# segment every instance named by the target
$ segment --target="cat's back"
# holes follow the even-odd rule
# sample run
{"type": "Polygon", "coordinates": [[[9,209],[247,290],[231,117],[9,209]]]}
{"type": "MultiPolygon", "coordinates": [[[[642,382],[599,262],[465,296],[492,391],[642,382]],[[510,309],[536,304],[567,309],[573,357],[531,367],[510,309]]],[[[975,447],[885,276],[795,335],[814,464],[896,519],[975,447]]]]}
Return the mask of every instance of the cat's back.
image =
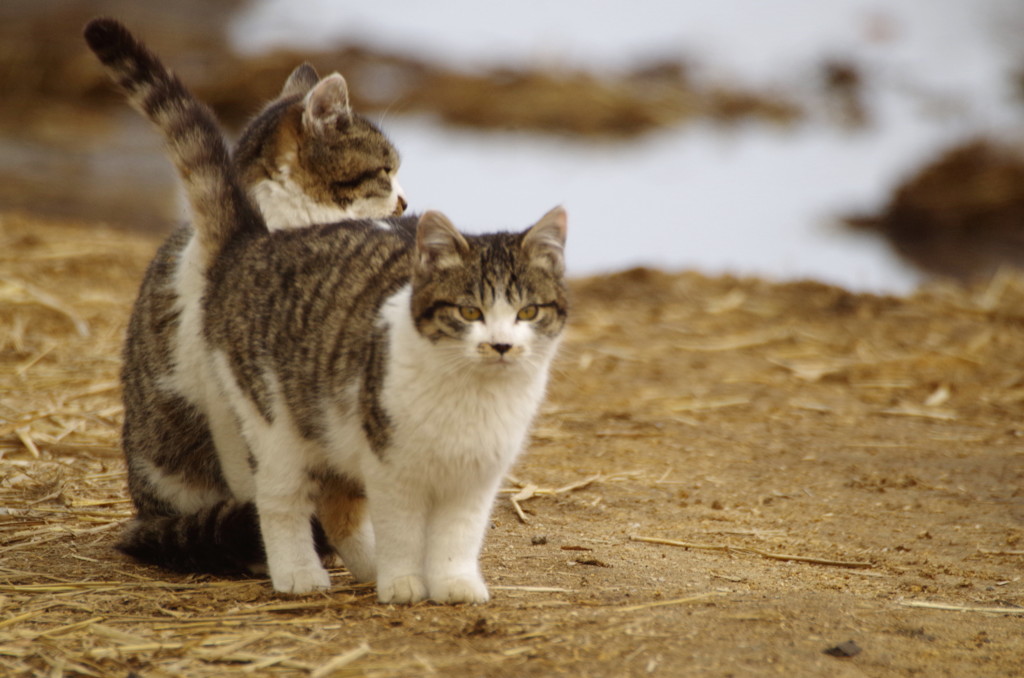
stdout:
{"type": "Polygon", "coordinates": [[[260,353],[310,350],[325,335],[371,333],[381,304],[409,281],[415,237],[415,216],[373,220],[356,220],[274,232],[241,239],[226,249],[212,274],[206,305],[207,331],[213,345],[229,349],[243,341],[260,353]]]}
{"type": "Polygon", "coordinates": [[[392,218],[384,220],[351,221],[276,232],[241,239],[226,249],[212,274],[204,309],[204,332],[216,369],[229,368],[231,381],[269,422],[282,402],[305,439],[316,439],[324,434],[321,403],[360,384],[382,348],[381,305],[410,281],[416,218],[392,218]]]}
{"type": "Polygon", "coordinates": [[[342,285],[373,282],[386,284],[392,277],[407,279],[409,274],[406,264],[415,242],[416,216],[381,219],[352,220],[277,231],[239,240],[236,246],[227,248],[218,267],[220,275],[213,273],[211,277],[215,286],[224,287],[223,292],[269,294],[268,282],[275,281],[282,286],[277,294],[297,298],[317,287],[322,292],[328,292],[332,281],[342,285]]]}

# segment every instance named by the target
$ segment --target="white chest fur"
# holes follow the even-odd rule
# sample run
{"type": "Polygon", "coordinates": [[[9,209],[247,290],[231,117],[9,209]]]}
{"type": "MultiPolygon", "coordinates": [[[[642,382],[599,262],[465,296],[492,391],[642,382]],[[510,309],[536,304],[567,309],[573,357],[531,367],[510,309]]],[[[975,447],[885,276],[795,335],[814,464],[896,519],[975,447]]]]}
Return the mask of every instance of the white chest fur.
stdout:
{"type": "Polygon", "coordinates": [[[381,314],[389,326],[388,364],[383,389],[383,405],[393,424],[390,455],[411,457],[395,463],[419,468],[416,472],[427,474],[433,483],[444,485],[503,473],[520,451],[531,421],[543,397],[551,355],[528,362],[508,364],[487,364],[469,359],[463,348],[434,344],[417,332],[410,317],[408,289],[404,289],[387,302],[381,314]]]}

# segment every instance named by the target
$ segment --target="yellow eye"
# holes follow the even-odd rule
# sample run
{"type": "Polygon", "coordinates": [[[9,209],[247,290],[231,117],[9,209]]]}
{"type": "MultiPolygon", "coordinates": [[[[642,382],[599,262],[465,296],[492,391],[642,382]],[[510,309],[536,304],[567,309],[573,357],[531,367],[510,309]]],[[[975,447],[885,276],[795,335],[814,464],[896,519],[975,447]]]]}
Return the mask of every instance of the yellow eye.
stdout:
{"type": "Polygon", "coordinates": [[[459,310],[461,317],[465,320],[471,322],[480,320],[482,317],[482,313],[480,309],[472,306],[460,306],[459,310]]]}
{"type": "Polygon", "coordinates": [[[538,306],[532,304],[521,308],[517,314],[517,320],[530,321],[536,318],[538,313],[538,306]]]}

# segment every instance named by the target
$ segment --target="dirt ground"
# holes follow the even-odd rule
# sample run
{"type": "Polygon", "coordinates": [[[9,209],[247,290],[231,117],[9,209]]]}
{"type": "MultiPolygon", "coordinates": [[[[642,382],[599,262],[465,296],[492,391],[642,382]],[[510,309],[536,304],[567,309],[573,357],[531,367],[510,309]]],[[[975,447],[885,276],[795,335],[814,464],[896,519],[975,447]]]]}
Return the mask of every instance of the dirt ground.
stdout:
{"type": "Polygon", "coordinates": [[[330,593],[302,598],[277,597],[265,581],[180,576],[132,563],[110,548],[129,510],[119,449],[119,344],[137,282],[157,243],[152,237],[8,213],[0,216],[0,675],[201,676],[225,675],[364,676],[1020,676],[1024,670],[1024,425],[1024,278],[1006,273],[975,289],[934,285],[907,299],[850,294],[834,287],[637,270],[574,282],[572,325],[531,443],[498,500],[482,563],[494,600],[485,606],[382,606],[338,569],[330,593]]]}

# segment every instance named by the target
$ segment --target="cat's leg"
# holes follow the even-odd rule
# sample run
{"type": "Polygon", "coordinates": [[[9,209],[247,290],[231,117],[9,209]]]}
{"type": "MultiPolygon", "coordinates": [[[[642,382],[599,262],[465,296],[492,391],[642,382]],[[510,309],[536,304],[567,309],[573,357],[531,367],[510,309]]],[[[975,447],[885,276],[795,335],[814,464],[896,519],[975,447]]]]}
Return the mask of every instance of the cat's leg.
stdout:
{"type": "MultiPolygon", "coordinates": [[[[217,374],[220,386],[251,455],[253,478],[254,498],[273,588],[281,593],[302,594],[329,587],[330,579],[316,551],[312,526],[318,483],[309,472],[309,460],[314,458],[312,443],[303,439],[285,409],[276,406],[273,417],[267,419],[238,386],[225,354],[216,353],[210,365],[217,374]]],[[[271,387],[272,392],[276,391],[276,381],[271,373],[265,373],[263,377],[271,387]]]]}
{"type": "Polygon", "coordinates": [[[366,505],[365,495],[362,488],[340,476],[330,476],[324,483],[317,505],[317,515],[332,547],[337,551],[349,572],[358,581],[373,581],[377,575],[374,554],[374,535],[366,505]]]}
{"type": "Polygon", "coordinates": [[[496,480],[479,487],[469,486],[452,490],[439,497],[431,512],[427,532],[428,539],[426,567],[429,596],[434,601],[446,603],[483,603],[489,601],[489,594],[479,568],[479,556],[485,534],[490,521],[490,513],[497,487],[496,480]]]}
{"type": "Polygon", "coordinates": [[[312,498],[317,490],[316,483],[297,459],[284,453],[301,445],[301,440],[287,440],[290,436],[267,435],[261,442],[251,441],[259,463],[255,474],[256,488],[256,505],[273,588],[282,593],[303,594],[330,587],[330,579],[316,551],[312,531],[311,520],[315,506],[312,498]]]}
{"type": "Polygon", "coordinates": [[[359,523],[350,534],[338,542],[336,547],[346,568],[357,581],[364,582],[374,582],[377,577],[377,571],[375,551],[375,537],[372,523],[367,512],[364,512],[363,516],[359,523]]]}
{"type": "Polygon", "coordinates": [[[415,603],[427,598],[427,587],[423,575],[425,544],[425,528],[428,503],[425,490],[394,478],[381,477],[385,474],[375,474],[375,478],[368,478],[367,484],[368,504],[376,540],[375,549],[376,555],[378,600],[383,603],[415,603]]]}

